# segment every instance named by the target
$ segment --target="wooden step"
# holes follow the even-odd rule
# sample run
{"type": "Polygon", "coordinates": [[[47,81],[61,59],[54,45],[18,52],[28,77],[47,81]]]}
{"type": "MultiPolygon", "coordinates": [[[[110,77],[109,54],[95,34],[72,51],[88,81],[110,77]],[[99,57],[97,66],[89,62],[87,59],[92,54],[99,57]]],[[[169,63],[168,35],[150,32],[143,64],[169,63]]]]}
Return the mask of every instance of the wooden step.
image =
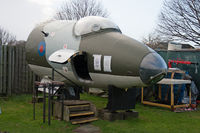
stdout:
{"type": "Polygon", "coordinates": [[[74,117],[81,116],[93,115],[95,113],[92,111],[80,111],[78,112],[74,112],[70,113],[70,117],[74,117]]]}
{"type": "Polygon", "coordinates": [[[81,100],[65,100],[64,103],[64,105],[70,106],[77,105],[81,105],[90,104],[90,102],[89,101],[81,100]]]}
{"type": "Polygon", "coordinates": [[[72,105],[67,107],[69,108],[70,112],[79,111],[86,111],[90,110],[90,104],[84,104],[80,105],[72,105]]]}
{"type": "Polygon", "coordinates": [[[74,124],[78,124],[90,122],[98,120],[98,118],[94,117],[85,117],[87,118],[83,118],[75,119],[71,120],[71,123],[74,124]]]}

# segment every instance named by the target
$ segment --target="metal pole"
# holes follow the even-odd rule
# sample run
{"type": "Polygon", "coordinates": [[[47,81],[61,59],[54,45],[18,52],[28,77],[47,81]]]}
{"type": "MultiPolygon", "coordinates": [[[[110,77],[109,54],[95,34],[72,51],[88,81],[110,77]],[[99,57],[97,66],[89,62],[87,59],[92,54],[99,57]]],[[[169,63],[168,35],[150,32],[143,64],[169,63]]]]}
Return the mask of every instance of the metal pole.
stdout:
{"type": "Polygon", "coordinates": [[[50,87],[48,83],[48,125],[50,125],[51,121],[50,116],[51,118],[51,93],[50,95],[51,91],[51,85],[50,87]]]}
{"type": "Polygon", "coordinates": [[[63,120],[64,116],[64,94],[62,92],[62,105],[61,116],[61,120],[63,120]]]}
{"type": "Polygon", "coordinates": [[[52,79],[54,82],[54,68],[52,68],[52,79]]]}
{"type": "Polygon", "coordinates": [[[36,91],[37,85],[35,85],[35,87],[33,91],[33,120],[35,120],[35,108],[36,96],[36,91]]]}
{"type": "MultiPolygon", "coordinates": [[[[54,112],[54,110],[53,112],[54,108],[53,102],[54,98],[54,93],[53,95],[54,89],[54,84],[52,82],[52,86],[50,87],[52,87],[51,92],[52,90],[51,94],[52,106],[52,117],[54,112]]],[[[52,68],[52,81],[54,81],[54,68],[52,68]]]]}
{"type": "Polygon", "coordinates": [[[144,87],[142,87],[141,90],[141,102],[143,105],[143,91],[144,87]]]}
{"type": "Polygon", "coordinates": [[[46,85],[43,85],[44,89],[43,90],[43,123],[45,123],[45,119],[46,111],[46,85]]]}

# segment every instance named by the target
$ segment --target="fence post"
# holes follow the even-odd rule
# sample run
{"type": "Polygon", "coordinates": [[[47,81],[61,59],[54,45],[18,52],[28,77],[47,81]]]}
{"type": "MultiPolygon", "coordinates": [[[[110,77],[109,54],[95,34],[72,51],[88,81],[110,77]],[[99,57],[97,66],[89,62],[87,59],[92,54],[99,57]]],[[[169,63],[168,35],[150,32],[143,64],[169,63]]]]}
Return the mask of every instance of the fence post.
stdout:
{"type": "Polygon", "coordinates": [[[36,78],[36,76],[31,70],[28,65],[26,61],[25,46],[20,44],[15,46],[5,45],[0,45],[0,94],[12,95],[12,93],[18,94],[23,93],[31,93],[34,86],[34,82],[36,78]]]}
{"type": "Polygon", "coordinates": [[[2,45],[0,45],[0,94],[2,94],[3,90],[3,86],[2,83],[3,85],[2,79],[3,81],[2,77],[3,79],[2,66],[3,66],[2,61],[3,58],[2,55],[3,57],[2,52],[2,45]]]}
{"type": "Polygon", "coordinates": [[[6,45],[2,46],[4,47],[3,52],[4,50],[3,54],[4,52],[3,62],[4,64],[3,71],[4,75],[3,73],[4,78],[3,76],[4,81],[2,82],[4,82],[3,85],[4,83],[3,89],[3,93],[6,94],[7,94],[7,46],[6,45]]]}
{"type": "Polygon", "coordinates": [[[12,46],[7,46],[8,48],[8,91],[7,92],[9,96],[11,95],[11,91],[12,87],[11,89],[12,85],[12,46]]]}
{"type": "Polygon", "coordinates": [[[12,82],[11,87],[11,92],[13,93],[15,90],[14,91],[15,87],[15,46],[13,46],[12,49],[12,54],[10,55],[12,55],[11,59],[12,57],[12,61],[11,65],[12,63],[11,70],[12,68],[12,72],[11,75],[12,73],[11,78],[11,82],[12,80],[11,84],[12,82]]]}

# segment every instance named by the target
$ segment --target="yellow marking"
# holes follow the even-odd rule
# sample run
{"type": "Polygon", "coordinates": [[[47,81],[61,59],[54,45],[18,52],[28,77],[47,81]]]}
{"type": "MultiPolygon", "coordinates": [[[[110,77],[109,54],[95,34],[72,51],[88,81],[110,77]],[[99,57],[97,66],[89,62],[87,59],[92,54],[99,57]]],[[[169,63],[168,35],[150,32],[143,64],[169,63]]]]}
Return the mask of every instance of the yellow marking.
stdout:
{"type": "Polygon", "coordinates": [[[86,105],[74,105],[68,106],[69,108],[80,107],[86,107],[91,105],[88,104],[84,104],[86,105]]]}
{"type": "Polygon", "coordinates": [[[173,89],[173,84],[171,84],[171,106],[174,106],[174,91],[173,93],[174,87],[173,89]]]}
{"type": "Polygon", "coordinates": [[[156,103],[145,101],[143,101],[143,104],[155,106],[168,108],[171,109],[171,106],[169,105],[162,104],[156,103]]]}
{"type": "Polygon", "coordinates": [[[128,88],[125,88],[126,93],[128,90],[128,88]]]}
{"type": "Polygon", "coordinates": [[[189,104],[185,104],[181,105],[175,105],[174,108],[187,107],[189,107],[189,104]]]}
{"type": "Polygon", "coordinates": [[[94,118],[92,119],[80,121],[75,121],[71,123],[73,124],[77,124],[89,122],[93,121],[98,120],[98,118],[94,118]]]}
{"type": "Polygon", "coordinates": [[[159,83],[159,100],[161,100],[161,85],[159,83]]]}
{"type": "Polygon", "coordinates": [[[91,115],[95,113],[93,112],[86,112],[84,113],[74,114],[70,114],[70,117],[80,116],[87,115],[91,115]]]}

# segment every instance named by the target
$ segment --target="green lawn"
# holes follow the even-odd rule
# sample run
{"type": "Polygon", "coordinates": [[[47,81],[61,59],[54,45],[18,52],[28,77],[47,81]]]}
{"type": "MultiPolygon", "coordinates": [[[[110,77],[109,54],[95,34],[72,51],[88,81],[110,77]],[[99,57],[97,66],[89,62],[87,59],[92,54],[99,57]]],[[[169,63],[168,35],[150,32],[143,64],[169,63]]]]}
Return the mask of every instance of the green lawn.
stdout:
{"type": "MultiPolygon", "coordinates": [[[[101,127],[102,133],[157,133],[200,133],[200,111],[191,112],[179,113],[170,112],[169,110],[161,108],[146,106],[140,104],[136,104],[136,109],[139,113],[139,118],[130,118],[127,120],[120,120],[112,122],[101,120],[96,121],[91,124],[101,127]]],[[[70,133],[73,129],[78,127],[70,124],[71,123],[56,120],[52,120],[51,126],[42,123],[42,103],[37,105],[36,120],[33,120],[32,116],[32,112],[31,95],[22,95],[20,96],[14,96],[5,101],[5,100],[0,99],[0,106],[2,110],[2,114],[0,116],[0,131],[9,131],[9,133],[28,133],[26,132],[33,133],[70,133]]],[[[97,107],[97,108],[101,108],[105,107],[107,99],[86,94],[82,94],[81,99],[89,100],[93,102],[97,107]]]]}

